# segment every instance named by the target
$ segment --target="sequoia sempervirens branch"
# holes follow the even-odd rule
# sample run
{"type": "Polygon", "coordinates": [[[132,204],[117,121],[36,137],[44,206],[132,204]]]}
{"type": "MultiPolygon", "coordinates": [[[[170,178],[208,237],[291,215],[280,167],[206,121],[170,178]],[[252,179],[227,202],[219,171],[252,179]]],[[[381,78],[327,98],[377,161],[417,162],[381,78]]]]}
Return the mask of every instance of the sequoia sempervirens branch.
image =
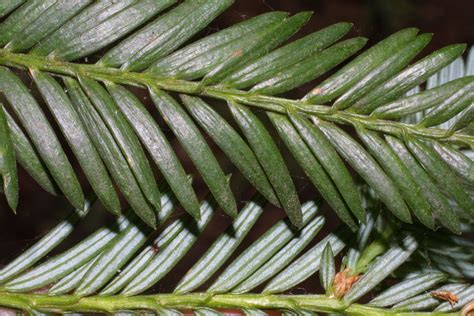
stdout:
{"type": "Polygon", "coordinates": [[[46,71],[53,74],[71,76],[71,77],[86,76],[96,80],[145,87],[153,86],[168,91],[206,96],[227,101],[236,101],[246,105],[274,112],[285,113],[289,111],[295,111],[310,116],[315,116],[325,120],[341,124],[364,127],[364,128],[403,138],[407,135],[435,139],[439,141],[457,144],[471,149],[474,148],[474,136],[460,132],[454,133],[438,128],[427,128],[390,120],[378,119],[366,115],[358,114],[347,111],[335,110],[328,106],[307,103],[303,101],[263,95],[236,89],[230,89],[219,85],[211,86],[203,86],[200,82],[161,77],[148,72],[132,72],[89,64],[71,63],[25,54],[11,53],[4,49],[0,49],[0,65],[46,71]]]}
{"type": "Polygon", "coordinates": [[[403,312],[394,310],[370,307],[359,304],[345,305],[343,301],[322,295],[278,295],[256,294],[225,294],[197,293],[180,295],[172,294],[145,295],[128,297],[118,296],[109,297],[103,296],[80,297],[76,296],[50,296],[34,294],[22,294],[0,293],[0,305],[27,311],[58,312],[62,313],[70,311],[79,312],[104,312],[109,313],[126,310],[157,311],[161,309],[189,309],[206,307],[216,309],[240,309],[244,308],[294,310],[304,310],[327,313],[342,312],[346,315],[361,316],[389,315],[396,316],[429,316],[438,316],[458,315],[458,313],[440,312],[403,312]]]}

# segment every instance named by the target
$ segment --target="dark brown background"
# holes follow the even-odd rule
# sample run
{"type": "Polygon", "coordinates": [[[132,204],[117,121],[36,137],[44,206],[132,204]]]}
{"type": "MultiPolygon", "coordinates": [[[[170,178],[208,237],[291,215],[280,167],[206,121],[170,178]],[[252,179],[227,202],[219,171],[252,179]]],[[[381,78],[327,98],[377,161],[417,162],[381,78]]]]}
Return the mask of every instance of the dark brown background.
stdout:
{"type": "MultiPolygon", "coordinates": [[[[282,10],[294,13],[309,9],[315,12],[311,20],[297,36],[301,36],[336,22],[347,21],[354,23],[354,28],[348,36],[364,36],[371,39],[369,45],[402,28],[413,26],[417,27],[423,32],[430,32],[436,34],[424,53],[449,44],[461,42],[470,44],[474,43],[474,0],[421,0],[417,1],[401,0],[286,0],[236,0],[235,4],[199,35],[207,34],[226,27],[244,19],[271,10],[282,10]]],[[[5,264],[49,230],[70,208],[64,199],[49,195],[40,189],[28,175],[20,170],[20,203],[16,216],[9,210],[3,196],[0,196],[0,266],[5,264]]],[[[176,283],[199,255],[203,253],[212,241],[225,227],[230,221],[223,215],[216,216],[191,251],[169,275],[157,285],[157,290],[170,291],[176,283]]],[[[102,223],[111,220],[111,216],[102,210],[96,210],[68,240],[62,248],[68,247],[87,233],[92,231],[102,223]]],[[[264,215],[237,252],[249,245],[252,240],[277,220],[283,216],[282,212],[268,206],[264,215]]],[[[288,158],[288,164],[300,190],[304,200],[317,197],[317,193],[302,175],[301,171],[293,167],[292,161],[288,158]]],[[[312,277],[293,292],[295,293],[314,292],[319,288],[317,277],[312,277]]],[[[241,198],[241,205],[249,196],[250,189],[245,189],[245,182],[239,181],[237,175],[233,185],[237,191],[243,191],[241,198]]],[[[189,172],[195,171],[170,133],[170,140],[178,151],[189,172]]],[[[302,95],[315,83],[311,83],[288,94],[288,98],[302,95]]],[[[329,215],[330,223],[326,231],[339,224],[333,215],[329,215]]],[[[198,180],[195,185],[202,196],[207,188],[198,180]]],[[[226,160],[222,159],[222,163],[226,172],[233,172],[232,168],[226,160]]],[[[81,180],[86,192],[90,189],[81,174],[81,180]]],[[[146,95],[144,91],[136,90],[146,103],[146,95]]]]}

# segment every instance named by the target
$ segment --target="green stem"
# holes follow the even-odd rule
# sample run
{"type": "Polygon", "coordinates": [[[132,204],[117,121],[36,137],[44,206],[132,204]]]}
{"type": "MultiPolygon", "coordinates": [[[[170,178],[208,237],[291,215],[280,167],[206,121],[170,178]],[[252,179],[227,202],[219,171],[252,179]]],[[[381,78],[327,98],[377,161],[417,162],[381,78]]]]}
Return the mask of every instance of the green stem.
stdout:
{"type": "Polygon", "coordinates": [[[392,235],[396,232],[399,227],[399,223],[389,221],[385,221],[384,225],[385,225],[384,229],[380,232],[376,232],[377,238],[373,241],[365,248],[357,262],[355,269],[351,272],[356,275],[365,273],[370,264],[375,258],[384,253],[387,249],[389,244],[389,240],[392,235]]]}
{"type": "Polygon", "coordinates": [[[220,86],[203,86],[198,82],[189,81],[157,76],[147,72],[129,72],[113,68],[108,68],[90,64],[71,63],[49,59],[45,57],[12,53],[0,48],[0,65],[10,66],[19,68],[34,69],[45,71],[55,74],[76,77],[80,75],[87,76],[100,81],[108,81],[142,87],[155,86],[161,89],[168,91],[206,96],[227,101],[233,101],[266,110],[283,113],[290,111],[296,111],[309,116],[316,116],[322,119],[336,123],[355,126],[357,125],[386,134],[390,134],[401,138],[407,135],[429,138],[474,148],[474,136],[460,133],[454,134],[442,129],[434,128],[426,128],[394,121],[383,120],[344,111],[336,111],[328,106],[308,104],[302,101],[262,95],[234,89],[230,89],[220,86]]]}
{"type": "Polygon", "coordinates": [[[52,296],[33,294],[22,294],[0,293],[0,305],[18,310],[61,313],[70,312],[99,312],[111,313],[126,310],[147,310],[156,311],[162,308],[185,309],[190,309],[206,307],[217,309],[240,309],[245,308],[291,310],[307,310],[326,313],[337,312],[343,312],[347,315],[391,315],[395,316],[438,315],[459,315],[459,313],[428,313],[422,312],[412,313],[369,307],[358,304],[354,304],[347,306],[340,301],[336,299],[321,295],[277,295],[255,294],[221,294],[197,293],[180,295],[166,294],[127,297],[121,296],[94,296],[90,297],[64,296],[52,296]]]}

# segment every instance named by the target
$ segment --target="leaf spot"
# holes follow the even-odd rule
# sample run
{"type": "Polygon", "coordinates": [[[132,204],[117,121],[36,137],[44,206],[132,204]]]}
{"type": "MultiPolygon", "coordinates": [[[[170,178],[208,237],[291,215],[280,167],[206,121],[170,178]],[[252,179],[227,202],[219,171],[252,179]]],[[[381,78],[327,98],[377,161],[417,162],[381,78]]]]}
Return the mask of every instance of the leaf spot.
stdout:
{"type": "Polygon", "coordinates": [[[151,247],[151,249],[155,254],[159,252],[160,248],[160,247],[155,244],[154,243],[151,247]]]}
{"type": "Polygon", "coordinates": [[[311,90],[311,94],[317,95],[322,93],[323,91],[323,89],[317,87],[311,90]]]}
{"type": "Polygon", "coordinates": [[[243,50],[244,49],[240,48],[239,49],[235,51],[231,54],[231,58],[240,57],[243,55],[243,50]]]}

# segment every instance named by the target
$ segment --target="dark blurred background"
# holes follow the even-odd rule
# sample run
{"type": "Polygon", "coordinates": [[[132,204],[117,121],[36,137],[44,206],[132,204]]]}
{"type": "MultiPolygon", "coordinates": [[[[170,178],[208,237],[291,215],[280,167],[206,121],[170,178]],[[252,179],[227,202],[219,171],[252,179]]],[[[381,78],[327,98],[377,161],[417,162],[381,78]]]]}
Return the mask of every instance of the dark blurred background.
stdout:
{"type": "MultiPolygon", "coordinates": [[[[306,10],[315,11],[312,19],[294,39],[337,22],[347,21],[354,23],[353,30],[345,37],[364,36],[370,39],[368,46],[400,29],[413,26],[418,27],[421,31],[435,34],[431,43],[422,54],[452,43],[474,43],[474,1],[468,0],[328,0],[236,0],[234,5],[211,24],[200,36],[208,34],[224,28],[242,20],[272,10],[281,10],[295,13],[306,10]]],[[[4,197],[0,194],[0,266],[4,265],[44,234],[71,209],[63,198],[52,196],[41,190],[31,178],[20,168],[20,202],[16,216],[7,207],[4,197]]],[[[190,252],[168,276],[158,284],[156,290],[169,291],[193,263],[198,256],[203,253],[218,234],[222,232],[230,222],[226,216],[216,216],[190,252]]],[[[112,221],[112,217],[97,206],[75,233],[60,248],[65,249],[104,223],[112,221]]],[[[284,216],[280,210],[268,206],[264,214],[237,252],[249,245],[264,230],[284,216]]],[[[292,159],[288,157],[288,165],[304,200],[318,197],[317,192],[303,176],[302,172],[293,166],[292,159]]],[[[251,195],[252,190],[234,171],[227,159],[220,159],[226,172],[234,172],[233,185],[236,192],[240,192],[240,207],[251,195]]],[[[315,292],[318,288],[318,278],[311,278],[294,291],[294,293],[315,292]]],[[[194,169],[172,135],[168,132],[170,141],[176,149],[189,172],[194,173],[194,169]]],[[[316,83],[314,82],[285,95],[289,97],[297,97],[302,95],[316,83]]],[[[329,211],[329,223],[325,231],[331,230],[339,223],[329,211]]],[[[198,179],[194,184],[202,198],[206,191],[205,187],[198,179]]],[[[72,161],[79,173],[85,192],[91,190],[77,167],[77,162],[72,161]]],[[[144,91],[135,89],[154,114],[144,91]]],[[[212,143],[211,145],[218,155],[222,156],[212,143]]],[[[30,80],[24,77],[25,83],[30,80]]],[[[319,234],[320,240],[324,232],[319,234]]]]}

